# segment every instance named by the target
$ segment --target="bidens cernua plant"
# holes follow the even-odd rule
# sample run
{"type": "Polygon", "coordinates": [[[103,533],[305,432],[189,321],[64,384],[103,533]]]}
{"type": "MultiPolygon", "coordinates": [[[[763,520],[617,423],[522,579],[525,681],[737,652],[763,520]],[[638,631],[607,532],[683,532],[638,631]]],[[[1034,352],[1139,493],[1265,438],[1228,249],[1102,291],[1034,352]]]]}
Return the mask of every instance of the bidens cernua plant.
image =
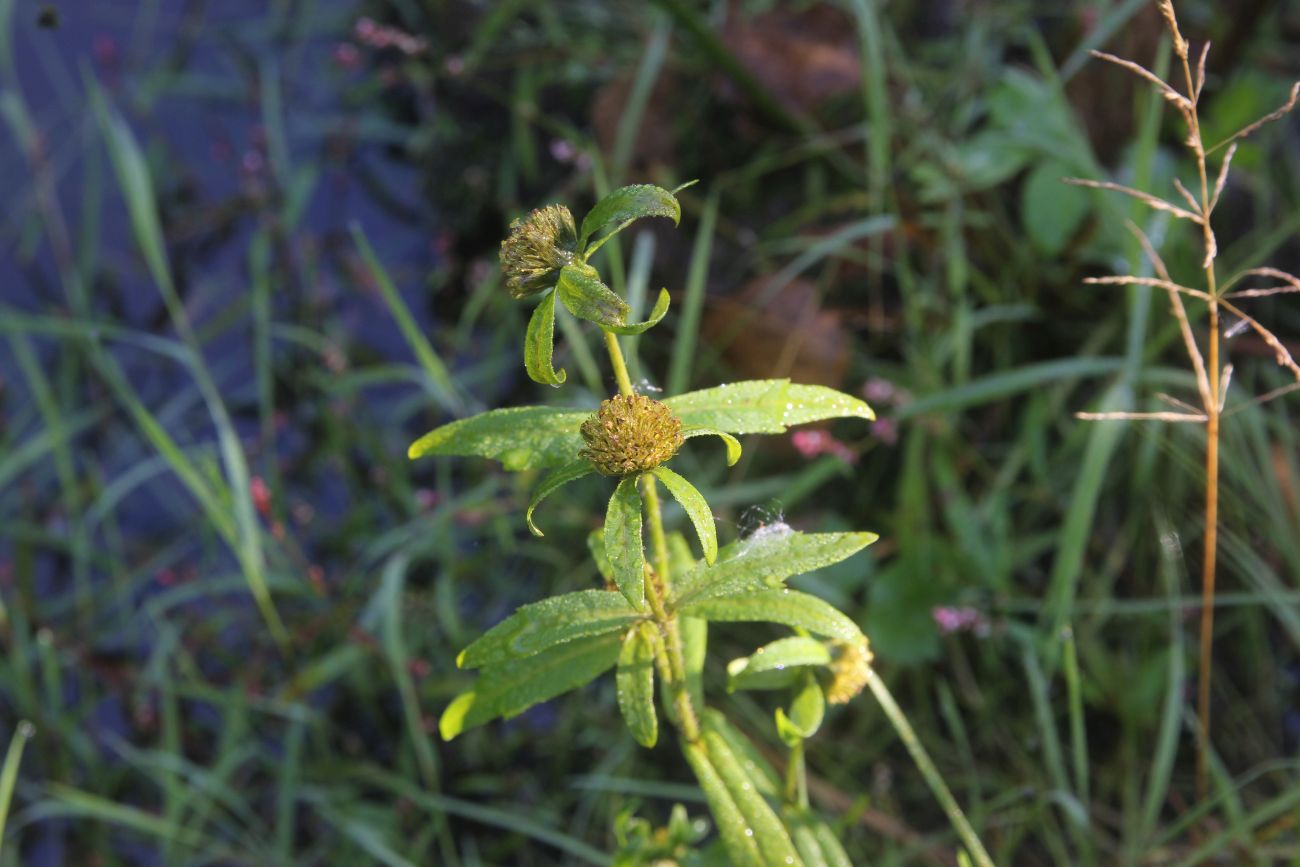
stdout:
{"type": "Polygon", "coordinates": [[[524,363],[531,379],[558,387],[567,376],[552,363],[556,306],[601,328],[618,389],[595,413],[540,406],[494,410],[440,427],[413,443],[408,454],[475,456],[497,459],[509,471],[544,471],[525,513],[527,527],[541,537],[533,515],[542,500],[568,483],[595,472],[609,478],[612,490],[603,527],[590,536],[590,548],[607,586],[567,593],[524,606],[464,650],[456,663],[480,673],[473,688],[457,697],[440,717],[444,740],[498,718],[508,718],[614,670],[620,710],[636,742],[651,748],[659,737],[656,679],[664,718],[671,724],[708,803],[727,856],[737,865],[845,865],[850,863],[831,829],[808,808],[803,743],[820,728],[826,702],[846,703],[870,683],[879,695],[867,639],[853,620],[818,597],[785,588],[785,579],[846,559],[876,540],[874,533],[803,533],[781,527],[718,549],[714,518],[700,491],[668,465],[687,440],[705,435],[721,439],[729,466],[742,454],[737,434],[782,434],[792,425],[839,417],[874,418],[867,403],[825,387],[793,384],[784,379],[739,382],[657,400],[635,392],[616,336],[642,333],[664,319],[670,296],[662,290],[646,322],[628,323],[629,305],[604,283],[589,259],[611,237],[641,217],[681,218],[675,194],[652,185],[618,189],[598,202],[577,228],[567,207],[548,205],[513,223],[500,251],[507,289],[513,297],[538,302],[525,334],[524,363]],[[783,777],[719,711],[708,708],[702,686],[709,623],[764,621],[789,627],[793,633],[727,665],[728,689],[780,690],[787,697],[775,711],[775,730],[790,752],[783,777]],[[699,559],[681,534],[664,532],[659,485],[681,505],[699,542],[699,559]]]}

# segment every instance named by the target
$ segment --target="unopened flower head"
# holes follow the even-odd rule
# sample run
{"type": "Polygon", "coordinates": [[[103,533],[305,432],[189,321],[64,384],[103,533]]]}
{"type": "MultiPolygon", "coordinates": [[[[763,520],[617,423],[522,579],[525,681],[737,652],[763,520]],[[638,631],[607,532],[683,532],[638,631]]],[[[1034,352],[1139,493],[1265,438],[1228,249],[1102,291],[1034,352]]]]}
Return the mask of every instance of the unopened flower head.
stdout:
{"type": "Polygon", "coordinates": [[[509,233],[501,245],[500,260],[509,293],[516,298],[524,298],[541,292],[557,283],[560,269],[574,260],[577,243],[577,234],[573,217],[567,208],[561,205],[549,205],[530,212],[526,217],[511,222],[509,233]]]}
{"type": "Polygon", "coordinates": [[[641,395],[625,395],[619,394],[601,403],[600,409],[583,423],[580,430],[587,447],[580,452],[603,474],[620,477],[653,469],[673,457],[682,444],[681,422],[667,405],[641,395]]]}
{"type": "Polygon", "coordinates": [[[826,699],[833,704],[844,704],[859,694],[866,684],[869,674],[873,655],[865,638],[858,642],[836,642],[838,653],[830,665],[832,679],[826,691],[826,699]]]}

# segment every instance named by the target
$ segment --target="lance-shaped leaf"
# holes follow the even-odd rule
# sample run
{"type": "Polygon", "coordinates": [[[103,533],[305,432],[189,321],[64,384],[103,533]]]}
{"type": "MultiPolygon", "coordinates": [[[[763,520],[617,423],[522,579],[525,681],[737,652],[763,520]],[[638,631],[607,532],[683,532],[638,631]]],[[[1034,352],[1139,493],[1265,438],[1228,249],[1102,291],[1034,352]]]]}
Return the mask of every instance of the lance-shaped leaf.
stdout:
{"type": "Polygon", "coordinates": [[[702,742],[683,742],[683,751],[701,788],[730,861],[737,867],[767,867],[767,862],[758,846],[746,817],[737,804],[734,796],[724,780],[714,767],[706,747],[702,742]]]}
{"type": "Polygon", "coordinates": [[[612,586],[614,582],[613,571],[606,554],[604,540],[604,528],[598,528],[589,532],[587,540],[588,548],[602,578],[612,586]]]}
{"type": "Polygon", "coordinates": [[[552,291],[546,294],[534,310],[526,331],[524,353],[526,371],[533,381],[557,387],[568,378],[564,369],[555,370],[553,366],[554,322],[556,293],[552,291]]]}
{"type": "Polygon", "coordinates": [[[741,457],[742,449],[740,442],[732,435],[722,431],[707,427],[695,426],[693,427],[684,427],[681,432],[684,439],[709,435],[716,436],[723,440],[726,447],[727,462],[728,466],[734,466],[741,457]]]}
{"type": "Polygon", "coordinates": [[[740,760],[760,794],[773,799],[778,799],[782,791],[782,779],[772,765],[744,735],[732,725],[722,713],[716,710],[706,709],[701,716],[702,726],[718,734],[728,743],[732,751],[740,760]]]}
{"type": "Polygon", "coordinates": [[[556,290],[560,300],[569,311],[578,318],[594,322],[604,328],[611,329],[625,326],[630,306],[600,280],[598,272],[592,267],[584,263],[575,263],[562,268],[556,290]]]}
{"type": "Polygon", "coordinates": [[[846,615],[816,596],[787,589],[753,591],[737,595],[712,598],[689,604],[681,609],[682,613],[720,622],[772,622],[805,629],[815,634],[852,642],[862,641],[863,636],[858,626],[846,615]]]}
{"type": "Polygon", "coordinates": [[[444,425],[426,434],[410,446],[407,454],[412,460],[429,455],[452,456],[478,456],[500,461],[507,470],[516,471],[564,466],[576,458],[583,445],[578,429],[591,413],[546,407],[518,407],[494,410],[444,425]]]}
{"type": "Polygon", "coordinates": [[[724,547],[715,564],[698,566],[675,581],[675,597],[673,605],[679,607],[692,602],[714,597],[776,587],[791,576],[802,574],[839,562],[877,540],[878,535],[866,532],[808,534],[794,531],[782,524],[760,530],[748,538],[724,547]]]}
{"type": "Polygon", "coordinates": [[[544,536],[543,532],[536,526],[532,519],[533,513],[542,500],[564,485],[592,473],[594,469],[589,461],[584,458],[580,458],[573,462],[552,472],[542,479],[533,493],[526,511],[526,522],[531,532],[538,537],[544,536]]]}
{"type": "Polygon", "coordinates": [[[679,619],[687,691],[696,707],[704,707],[703,682],[703,670],[707,653],[708,624],[704,619],[684,616],[679,619]]]}
{"type": "Polygon", "coordinates": [[[778,689],[790,686],[796,681],[805,667],[830,665],[831,655],[824,643],[806,636],[792,636],[774,641],[760,648],[751,656],[734,659],[727,666],[728,677],[727,692],[733,692],[738,689],[778,689]]]}
{"type": "Polygon", "coordinates": [[[790,830],[797,849],[807,867],[854,867],[829,825],[806,808],[788,809],[783,817],[790,830]]]}
{"type": "Polygon", "coordinates": [[[605,553],[610,565],[615,583],[626,598],[638,610],[645,610],[645,564],[642,533],[642,506],[637,484],[638,476],[632,475],[621,480],[608,504],[604,531],[605,553]]]}
{"type": "Polygon", "coordinates": [[[704,426],[735,434],[757,433],[782,434],[791,426],[830,418],[851,417],[875,419],[874,413],[864,401],[823,386],[791,384],[787,378],[738,382],[668,398],[665,402],[673,409],[685,426],[704,426]]]}
{"type": "Polygon", "coordinates": [[[522,606],[512,615],[492,628],[462,651],[457,658],[458,668],[474,668],[496,665],[532,655],[570,641],[624,630],[641,617],[620,593],[603,590],[585,590],[565,594],[522,606]]]}
{"type": "Polygon", "coordinates": [[[618,334],[627,335],[634,335],[641,334],[660,322],[665,316],[670,304],[670,296],[666,289],[661,289],[660,294],[648,318],[644,322],[627,324],[623,326],[602,324],[602,328],[607,331],[618,334]]]}
{"type": "Polygon", "coordinates": [[[655,216],[671,218],[675,226],[680,220],[680,206],[673,194],[657,186],[643,184],[622,187],[613,191],[601,199],[583,219],[580,232],[579,247],[585,247],[588,240],[596,233],[611,223],[620,224],[608,234],[614,234],[636,219],[655,216]]]}
{"type": "Polygon", "coordinates": [[[439,730],[444,740],[451,740],[465,730],[499,718],[510,718],[539,703],[586,684],[615,665],[621,648],[621,637],[617,633],[571,641],[528,657],[485,669],[472,689],[454,699],[439,719],[439,730]]]}
{"type": "Polygon", "coordinates": [[[650,748],[656,744],[658,727],[654,699],[654,681],[655,643],[658,638],[657,627],[644,623],[628,632],[624,639],[616,673],[617,695],[620,710],[626,723],[634,738],[640,745],[650,748]]]}
{"type": "Polygon", "coordinates": [[[825,706],[825,697],[821,686],[808,670],[804,670],[800,678],[799,687],[794,696],[788,713],[779,706],[775,712],[775,719],[778,735],[786,745],[792,747],[816,734],[824,718],[825,706]]]}
{"type": "Polygon", "coordinates": [[[703,557],[707,563],[713,563],[717,556],[717,544],[715,520],[706,500],[694,486],[683,477],[663,465],[652,470],[653,475],[659,480],[683,508],[694,525],[702,547],[703,557]]]}

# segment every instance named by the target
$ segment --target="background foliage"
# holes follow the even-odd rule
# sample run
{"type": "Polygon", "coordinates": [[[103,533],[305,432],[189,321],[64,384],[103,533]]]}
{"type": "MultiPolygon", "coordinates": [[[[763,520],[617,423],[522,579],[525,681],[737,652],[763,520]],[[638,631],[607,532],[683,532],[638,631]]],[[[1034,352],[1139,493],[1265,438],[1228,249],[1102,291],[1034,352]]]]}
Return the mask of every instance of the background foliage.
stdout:
{"type": "MultiPolygon", "coordinates": [[[[1156,14],[1143,2],[692,3],[254,0],[64,3],[0,0],[0,176],[4,278],[0,291],[0,735],[31,721],[0,864],[605,864],[632,811],[663,825],[675,800],[704,811],[673,748],[640,751],[623,730],[611,684],[439,744],[433,721],[468,680],[454,654],[522,602],[597,584],[585,537],[599,521],[604,487],[579,481],[547,503],[547,540],[533,540],[521,518],[533,480],[475,461],[407,463],[405,445],[435,424],[485,408],[538,402],[517,355],[527,315],[500,287],[495,251],[510,217],[549,200],[584,207],[619,183],[703,181],[682,193],[682,229],[650,226],[608,246],[611,281],[643,319],[659,285],[675,295],[661,340],[628,339],[634,378],[674,393],[733,379],[785,376],[864,394],[882,416],[869,437],[852,426],[797,438],[751,438],[736,470],[679,459],[716,509],[724,542],[784,521],[806,531],[870,528],[883,538],[864,555],[796,582],[853,613],[872,638],[882,670],[999,864],[1260,862],[1295,857],[1300,729],[1300,458],[1294,399],[1242,410],[1225,423],[1213,800],[1194,801],[1191,727],[1201,432],[1177,426],[1080,423],[1074,410],[1160,408],[1156,392],[1188,390],[1176,329],[1149,291],[1081,286],[1081,277],[1142,267],[1123,219],[1142,219],[1176,274],[1197,267],[1196,237],[1112,198],[1056,182],[1071,174],[1161,189],[1186,170],[1176,122],[1144,87],[1086,57],[1097,45],[1159,67],[1169,59],[1156,14]]],[[[864,699],[831,714],[809,759],[814,802],[840,820],[850,851],[870,864],[955,863],[953,838],[878,709],[864,699]]],[[[1298,10],[1275,0],[1219,4],[1178,3],[1185,35],[1212,41],[1207,141],[1275,108],[1300,72],[1298,10]]],[[[1300,268],[1300,148],[1293,118],[1244,143],[1220,211],[1220,263],[1300,268]]],[[[545,399],[588,410],[611,390],[577,328],[556,340],[571,382],[545,399]]],[[[1234,406],[1286,382],[1249,332],[1233,337],[1234,406]]],[[[731,716],[778,752],[769,708],[738,692],[731,716]]],[[[769,637],[743,626],[714,630],[718,657],[745,656],[769,637]]],[[[1300,333],[1300,313],[1283,298],[1260,314],[1284,338],[1300,333]]]]}

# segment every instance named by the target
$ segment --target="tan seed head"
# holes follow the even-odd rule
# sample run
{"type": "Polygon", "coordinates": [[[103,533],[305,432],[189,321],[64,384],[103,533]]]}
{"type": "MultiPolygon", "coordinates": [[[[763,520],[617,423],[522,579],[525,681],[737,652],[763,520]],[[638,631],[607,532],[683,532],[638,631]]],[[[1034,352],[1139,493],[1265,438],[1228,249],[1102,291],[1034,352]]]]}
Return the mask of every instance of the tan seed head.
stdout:
{"type": "Polygon", "coordinates": [[[558,281],[560,269],[574,260],[577,243],[577,234],[573,217],[567,208],[561,205],[551,205],[531,211],[526,217],[512,221],[508,235],[501,245],[500,260],[508,291],[514,298],[524,298],[548,289],[558,281]]]}
{"type": "Polygon", "coordinates": [[[673,457],[682,444],[681,422],[668,406],[645,396],[619,394],[601,403],[600,409],[582,424],[580,431],[586,446],[580,454],[592,462],[596,469],[604,475],[621,477],[650,470],[673,457]]]}

